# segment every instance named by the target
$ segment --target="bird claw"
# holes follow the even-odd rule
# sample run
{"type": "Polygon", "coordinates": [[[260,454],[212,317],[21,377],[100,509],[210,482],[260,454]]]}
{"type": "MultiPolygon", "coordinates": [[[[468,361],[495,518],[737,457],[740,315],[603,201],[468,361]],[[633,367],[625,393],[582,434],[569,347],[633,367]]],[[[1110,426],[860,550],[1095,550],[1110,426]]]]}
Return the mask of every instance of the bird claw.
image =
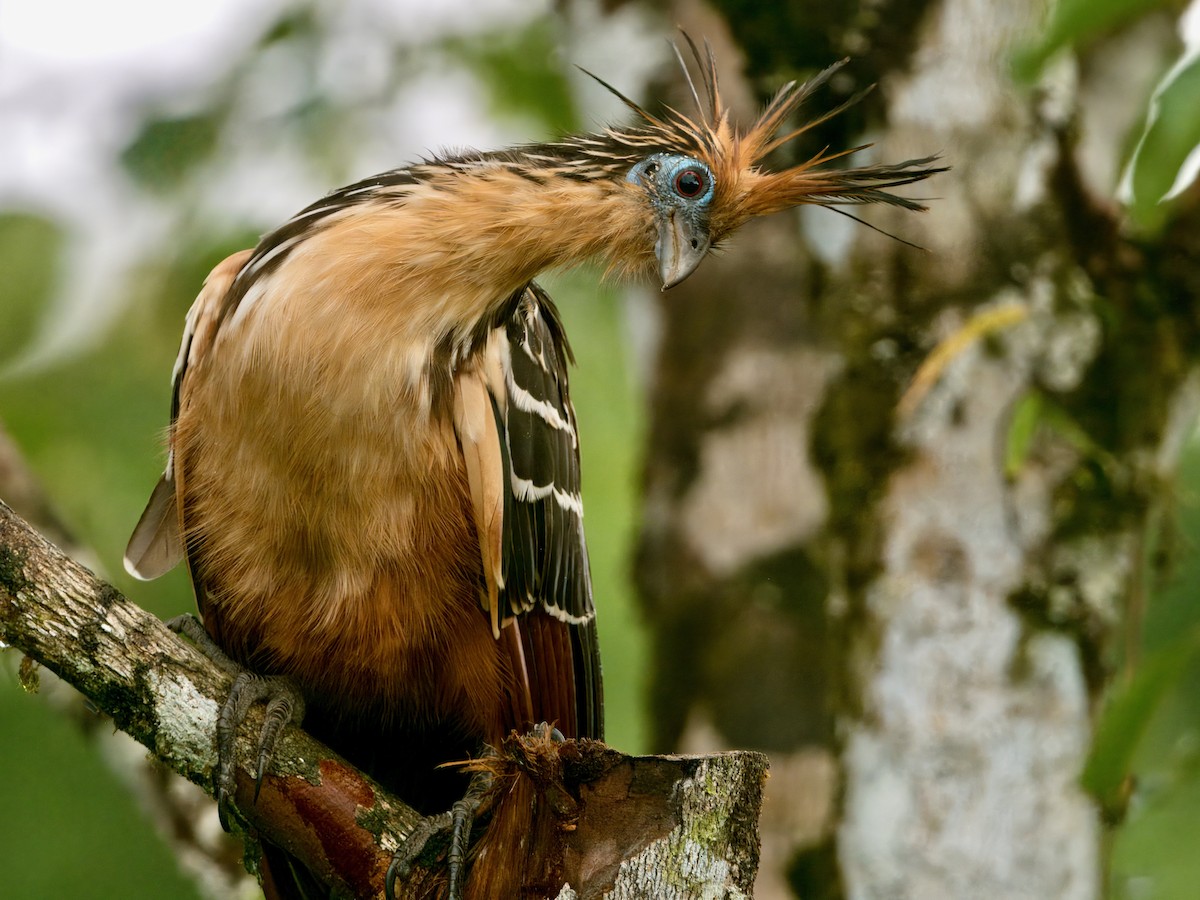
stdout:
{"type": "Polygon", "coordinates": [[[173,632],[188,638],[208,659],[233,678],[241,671],[242,667],[227,655],[213,640],[197,617],[191,614],[182,614],[165,621],[166,627],[173,632]]]}
{"type": "Polygon", "coordinates": [[[446,812],[422,818],[414,829],[394,855],[387,872],[385,880],[385,900],[395,900],[395,882],[407,878],[411,871],[413,864],[422,853],[430,840],[437,835],[451,831],[453,825],[451,812],[446,812]]]}
{"type": "Polygon", "coordinates": [[[429,841],[437,835],[448,834],[449,846],[446,856],[448,876],[447,900],[462,900],[465,883],[466,863],[472,828],[480,808],[493,783],[491,771],[477,770],[473,773],[465,796],[453,804],[450,811],[422,819],[392,859],[385,880],[385,900],[395,900],[395,883],[407,877],[416,859],[421,856],[429,841]]]}
{"type": "Polygon", "coordinates": [[[298,722],[303,719],[304,701],[299,691],[288,679],[277,676],[260,676],[242,669],[236,676],[227,699],[218,713],[216,734],[218,760],[215,778],[219,811],[223,827],[229,830],[228,813],[231,809],[236,786],[236,734],[252,705],[264,701],[267,705],[257,745],[254,801],[257,802],[265,774],[284,726],[294,720],[298,722]]]}
{"type": "Polygon", "coordinates": [[[214,779],[219,818],[223,829],[230,831],[230,819],[236,787],[236,743],[237,733],[251,706],[264,701],[267,705],[257,747],[254,802],[257,802],[265,774],[284,726],[292,722],[299,723],[304,717],[304,700],[299,690],[289,679],[279,676],[260,676],[238,665],[218,647],[194,616],[184,614],[165,623],[171,630],[190,638],[207,657],[234,678],[229,695],[218,713],[216,730],[217,760],[214,779]]]}
{"type": "MultiPolygon", "coordinates": [[[[446,855],[448,878],[447,900],[462,900],[465,884],[466,866],[472,829],[476,818],[494,783],[494,775],[489,767],[474,769],[466,794],[446,812],[423,818],[394,856],[386,874],[385,883],[385,900],[396,900],[395,885],[408,877],[416,860],[423,854],[430,840],[439,835],[446,835],[449,845],[446,855]]],[[[529,733],[537,739],[548,739],[557,745],[567,741],[561,730],[542,721],[529,733]]],[[[483,755],[495,757],[497,751],[485,746],[483,755]]]]}

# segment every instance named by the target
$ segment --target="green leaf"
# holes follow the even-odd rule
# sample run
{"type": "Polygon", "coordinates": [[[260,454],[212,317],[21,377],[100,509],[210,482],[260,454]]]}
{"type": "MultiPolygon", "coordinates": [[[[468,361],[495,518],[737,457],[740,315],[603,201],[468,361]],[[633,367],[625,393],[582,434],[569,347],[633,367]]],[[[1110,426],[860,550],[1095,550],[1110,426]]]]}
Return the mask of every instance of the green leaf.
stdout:
{"type": "Polygon", "coordinates": [[[1099,721],[1090,754],[1082,775],[1082,785],[1106,809],[1120,809],[1123,805],[1124,786],[1129,775],[1134,754],[1164,696],[1179,682],[1186,668],[1200,650],[1200,630],[1193,630],[1183,639],[1151,655],[1127,683],[1114,691],[1099,721]]]}
{"type": "Polygon", "coordinates": [[[1174,68],[1162,82],[1151,102],[1149,119],[1131,163],[1133,199],[1131,209],[1135,222],[1152,229],[1162,222],[1169,211],[1160,203],[1172,187],[1186,159],[1200,144],[1200,62],[1200,56],[1196,56],[1187,64],[1174,68]]]}
{"type": "Polygon", "coordinates": [[[1084,460],[1092,460],[1102,468],[1109,469],[1116,466],[1112,454],[1099,445],[1064,407],[1038,390],[1030,390],[1017,401],[1010,419],[1006,436],[1005,459],[1005,474],[1011,478],[1019,474],[1030,453],[1040,430],[1043,429],[1076,450],[1084,460]]]}
{"type": "Polygon", "coordinates": [[[1037,429],[1042,417],[1043,397],[1039,391],[1033,390],[1025,393],[1016,403],[1011,416],[1006,437],[1005,470],[1007,476],[1012,479],[1019,474],[1029,455],[1037,429]]]}
{"type": "Polygon", "coordinates": [[[1136,17],[1160,6],[1173,5],[1173,0],[1060,0],[1054,6],[1040,40],[1019,50],[1014,56],[1013,63],[1014,74],[1020,80],[1028,82],[1036,78],[1049,58],[1064,47],[1084,43],[1136,17]]]}
{"type": "Polygon", "coordinates": [[[1113,848],[1111,892],[1108,896],[1114,900],[1167,900],[1194,896],[1200,879],[1200,854],[1196,854],[1196,826],[1200,819],[1200,776],[1194,770],[1183,773],[1160,791],[1156,791],[1117,833],[1113,848]]]}
{"type": "Polygon", "coordinates": [[[146,122],[141,131],[121,154],[121,163],[134,179],[151,190],[164,191],[174,188],[201,163],[211,156],[216,146],[220,128],[217,115],[210,113],[184,117],[152,119],[146,122]]]}

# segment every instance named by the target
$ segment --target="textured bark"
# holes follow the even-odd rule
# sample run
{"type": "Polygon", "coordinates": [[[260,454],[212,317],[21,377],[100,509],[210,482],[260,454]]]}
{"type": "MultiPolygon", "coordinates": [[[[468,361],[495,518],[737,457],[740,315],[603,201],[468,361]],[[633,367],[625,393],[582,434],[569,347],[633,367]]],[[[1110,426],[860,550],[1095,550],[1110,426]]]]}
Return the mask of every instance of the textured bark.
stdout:
{"type": "Polygon", "coordinates": [[[934,311],[918,332],[923,343],[964,334],[983,318],[1013,308],[1024,318],[970,343],[942,367],[937,385],[891,433],[905,458],[886,480],[873,516],[883,527],[876,570],[848,598],[848,658],[843,761],[846,793],[838,847],[847,891],[854,897],[934,896],[1091,898],[1102,894],[1099,811],[1078,785],[1097,701],[1111,674],[1120,627],[1137,632],[1133,607],[1144,576],[1139,545],[1155,524],[1154,508],[1173,473],[1180,438],[1194,420],[1195,293],[1180,293],[1200,277],[1194,245],[1187,264],[1174,243],[1194,240],[1195,208],[1157,248],[1137,244],[1120,234],[1116,210],[1103,200],[1117,173],[1087,184],[1092,146],[1117,148],[1134,118],[1121,119],[1121,92],[1088,95],[1089,79],[1113,77],[1102,51],[1077,71],[1069,61],[1048,77],[1041,94],[1022,92],[1009,82],[1006,63],[1015,44],[1036,30],[1042,3],[972,4],[950,0],[929,7],[910,66],[888,83],[890,135],[884,152],[900,152],[932,138],[963,159],[921,235],[937,261],[874,294],[883,308],[934,311]],[[1051,411],[1025,454],[1009,455],[1015,414],[1032,402],[1051,411]],[[1079,136],[1079,117],[1105,113],[1110,131],[1079,136]]]}
{"type": "MultiPolygon", "coordinates": [[[[1052,69],[1036,91],[1016,87],[1007,76],[1012,48],[1036,33],[1045,3],[944,0],[752,11],[730,2],[725,22],[680,3],[677,17],[689,30],[715,37],[718,54],[736,44],[751,84],[776,85],[797,69],[855,56],[822,108],[874,80],[876,94],[813,140],[837,148],[876,138],[872,156],[892,161],[941,152],[955,170],[929,184],[932,211],[921,217],[867,209],[867,221],[928,248],[924,253],[816,210],[766,224],[657,304],[663,327],[652,380],[645,510],[636,574],[657,649],[651,694],[657,751],[746,745],[771,751],[773,771],[797,773],[767,787],[760,900],[778,897],[1096,897],[1101,887],[1101,815],[1078,785],[1097,701],[1113,673],[1119,637],[1135,631],[1144,553],[1196,408],[1196,303],[1199,274],[1197,190],[1169,230],[1152,241],[1128,238],[1110,200],[1120,147],[1148,91],[1146,58],[1163,58],[1171,33],[1156,22],[1052,69]]],[[[726,80],[734,97],[748,93],[735,65],[726,80]]]]}
{"type": "MultiPolygon", "coordinates": [[[[97,753],[123,785],[135,794],[139,808],[152,820],[160,838],[166,842],[184,870],[195,881],[202,895],[219,900],[258,891],[243,867],[241,844],[220,830],[214,805],[200,788],[148,758],[145,750],[126,734],[104,726],[104,719],[80,694],[47,670],[40,670],[25,656],[19,664],[13,653],[12,665],[27,686],[53,705],[59,713],[78,723],[97,753]]],[[[0,496],[28,523],[72,557],[91,566],[94,554],[75,541],[17,447],[0,423],[0,496]]]]}
{"type": "MultiPolygon", "coordinates": [[[[543,807],[558,817],[560,840],[545,849],[562,857],[543,868],[563,872],[580,898],[652,896],[748,897],[758,861],[757,817],[767,760],[757,753],[734,753],[703,757],[627,757],[594,741],[551,746],[554,777],[538,782],[543,807]]],[[[15,646],[74,686],[162,762],[206,789],[211,787],[217,710],[229,689],[229,679],[204,656],[37,535],[4,504],[0,502],[0,643],[15,646]]],[[[239,768],[236,806],[252,833],[287,850],[344,894],[361,897],[379,896],[392,854],[416,825],[419,816],[297,728],[287,728],[256,800],[252,775],[239,768]]],[[[399,892],[401,896],[420,896],[441,878],[441,866],[416,870],[399,892]]],[[[253,710],[239,737],[239,759],[251,759],[262,710],[253,710]]],[[[525,742],[515,738],[502,749],[502,763],[528,772],[530,764],[525,742]]]]}
{"type": "MultiPolygon", "coordinates": [[[[217,711],[230,682],[207,658],[166,629],[161,621],[138,608],[34,533],[4,505],[0,503],[0,641],[16,647],[82,692],[120,728],[151,750],[158,759],[193,782],[209,788],[215,763],[214,736],[217,711]]],[[[337,883],[359,887],[382,881],[393,849],[419,818],[299,730],[286,731],[257,803],[253,803],[253,778],[239,769],[238,809],[246,814],[249,826],[271,841],[293,849],[314,871],[337,883]],[[323,844],[304,825],[321,820],[323,833],[337,836],[323,844]]],[[[241,759],[253,758],[252,726],[242,731],[241,759]]],[[[261,709],[250,720],[261,726],[261,709]]]]}
{"type": "Polygon", "coordinates": [[[683,757],[627,757],[610,750],[565,767],[565,782],[587,781],[581,795],[584,808],[573,831],[568,832],[565,859],[568,884],[559,895],[560,900],[602,898],[609,900],[689,900],[695,898],[737,900],[751,896],[759,856],[757,821],[766,769],[765,756],[745,752],[683,757]]]}

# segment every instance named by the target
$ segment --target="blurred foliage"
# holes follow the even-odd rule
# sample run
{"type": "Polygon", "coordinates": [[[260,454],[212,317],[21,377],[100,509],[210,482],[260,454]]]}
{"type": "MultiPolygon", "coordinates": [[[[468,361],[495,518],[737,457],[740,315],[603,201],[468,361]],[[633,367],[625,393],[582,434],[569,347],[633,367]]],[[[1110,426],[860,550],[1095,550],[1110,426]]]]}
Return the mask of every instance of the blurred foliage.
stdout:
{"type": "Polygon", "coordinates": [[[627,752],[645,752],[648,739],[643,710],[646,640],[631,592],[629,554],[635,540],[637,476],[643,424],[640,392],[633,378],[619,292],[610,287],[597,288],[601,272],[591,268],[540,279],[558,303],[578,364],[571,377],[571,398],[578,413],[582,462],[582,488],[604,673],[606,740],[627,752]]]}
{"type": "Polygon", "coordinates": [[[1070,412],[1044,391],[1034,388],[1023,394],[1014,404],[1005,441],[1005,475],[1014,478],[1026,463],[1040,433],[1047,432],[1054,434],[1063,444],[1072,448],[1085,460],[1104,469],[1116,469],[1117,463],[1111,453],[1089,434],[1072,416],[1070,412]]]}
{"type": "Polygon", "coordinates": [[[40,311],[47,306],[57,285],[58,265],[63,243],[62,231],[57,224],[37,215],[16,211],[0,211],[0,270],[5,274],[0,280],[0,367],[30,340],[34,332],[40,311]]]}
{"type": "MultiPolygon", "coordinates": [[[[1167,197],[1190,155],[1200,147],[1200,56],[1180,56],[1175,65],[1164,73],[1148,104],[1127,172],[1130,217],[1146,234],[1155,234],[1169,220],[1171,205],[1167,197]]],[[[1069,48],[1084,48],[1097,39],[1162,8],[1177,14],[1185,5],[1179,0],[1056,0],[1038,39],[1015,52],[1012,65],[1017,79],[1032,83],[1057,53],[1069,48]]]]}
{"type": "Polygon", "coordinates": [[[1167,578],[1153,591],[1143,627],[1140,650],[1141,661],[1127,682],[1115,686],[1099,719],[1084,783],[1108,808],[1119,812],[1128,794],[1128,807],[1113,836],[1110,883],[1113,900],[1172,900],[1194,896],[1200,880],[1200,856],[1195,851],[1196,826],[1200,821],[1200,626],[1200,601],[1196,598],[1200,579],[1200,443],[1194,437],[1185,451],[1177,483],[1164,489],[1175,505],[1173,521],[1167,526],[1182,545],[1172,552],[1173,562],[1167,578]]]}
{"type": "MultiPolygon", "coordinates": [[[[61,895],[194,897],[195,890],[137,810],[132,795],[116,781],[76,723],[64,719],[59,712],[26,696],[17,684],[15,650],[0,655],[0,793],[6,798],[0,823],[0,878],[5,896],[37,898],[61,895]]],[[[31,382],[0,381],[0,414],[54,494],[67,519],[101,549],[100,557],[117,565],[120,536],[133,512],[137,459],[157,456],[154,418],[161,415],[160,405],[137,401],[147,397],[149,367],[138,366],[156,342],[130,346],[131,334],[120,331],[116,353],[110,348],[31,382]]],[[[63,235],[60,226],[33,215],[5,213],[0,218],[0,364],[13,357],[29,337],[61,280],[63,235]]],[[[167,357],[152,365],[170,365],[167,357]]]]}
{"type": "Polygon", "coordinates": [[[1190,155],[1200,147],[1200,56],[1195,56],[1188,64],[1176,66],[1162,81],[1153,98],[1146,125],[1131,163],[1132,211],[1136,221],[1151,231],[1164,225],[1170,206],[1163,202],[1175,183],[1181,168],[1190,155]]]}
{"type": "Polygon", "coordinates": [[[579,124],[564,72],[565,61],[559,55],[558,27],[551,19],[535,19],[528,28],[502,35],[493,34],[448,40],[445,45],[446,55],[461,62],[478,74],[491,96],[493,114],[502,117],[534,117],[553,134],[568,133],[579,124]]]}
{"type": "Polygon", "coordinates": [[[201,114],[193,116],[151,119],[144,124],[139,134],[125,149],[121,157],[121,162],[129,173],[148,189],[166,191],[176,188],[183,179],[211,157],[219,135],[220,123],[216,115],[201,114]]]}
{"type": "Polygon", "coordinates": [[[1179,7],[1177,0],[1057,0],[1051,7],[1048,19],[1036,42],[1020,50],[1014,57],[1014,71],[1018,78],[1027,81],[1034,79],[1053,55],[1064,48],[1082,45],[1135,19],[1151,10],[1166,6],[1179,7]]]}
{"type": "Polygon", "coordinates": [[[1200,626],[1173,644],[1154,651],[1146,663],[1137,669],[1127,683],[1117,686],[1112,692],[1094,738],[1092,750],[1082,776],[1083,785],[1109,813],[1109,818],[1118,819],[1124,814],[1134,772],[1135,755],[1165,697],[1178,686],[1181,678],[1200,650],[1200,626]]]}
{"type": "Polygon", "coordinates": [[[173,857],[151,832],[129,791],[116,781],[77,722],[66,719],[58,711],[23,694],[8,666],[0,666],[0,724],[4,730],[0,746],[0,789],[4,800],[0,828],[0,896],[30,900],[69,897],[175,898],[181,900],[198,897],[195,886],[179,870],[173,857]]]}

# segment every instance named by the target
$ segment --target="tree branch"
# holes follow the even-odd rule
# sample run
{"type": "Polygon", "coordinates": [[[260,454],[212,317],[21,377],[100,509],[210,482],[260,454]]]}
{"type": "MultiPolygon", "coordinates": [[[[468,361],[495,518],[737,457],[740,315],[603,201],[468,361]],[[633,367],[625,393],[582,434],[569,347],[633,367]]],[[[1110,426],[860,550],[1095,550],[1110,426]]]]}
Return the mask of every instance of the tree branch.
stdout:
{"type": "MultiPolygon", "coordinates": [[[[229,679],[208,659],[114,589],[57,550],[0,501],[0,642],[17,647],[75,687],[164,763],[211,793],[216,714],[230,687],[229,679]]],[[[547,790],[565,791],[573,798],[571,823],[552,852],[561,857],[546,869],[563,872],[565,882],[559,898],[750,896],[758,858],[757,818],[767,763],[762,754],[741,752],[702,757],[628,757],[595,742],[568,742],[561,751],[561,781],[547,790]]],[[[419,815],[299,728],[287,728],[256,800],[252,775],[239,768],[235,805],[257,836],[287,850],[337,890],[361,897],[379,896],[392,854],[416,825],[419,815]]],[[[251,759],[262,710],[253,710],[240,738],[239,759],[251,759]]],[[[416,870],[411,884],[425,883],[429,873],[416,870]]],[[[511,741],[504,751],[520,756],[521,743],[511,741]]]]}
{"type": "MultiPolygon", "coordinates": [[[[202,897],[217,900],[246,895],[251,875],[245,870],[242,842],[213,827],[218,818],[213,804],[203,791],[157,761],[125,733],[98,725],[105,719],[84,696],[47,670],[40,672],[30,656],[21,656],[19,666],[14,652],[11,666],[0,666],[0,671],[11,669],[16,676],[26,675],[24,685],[29,692],[36,690],[50,706],[73,723],[110,772],[125,786],[182,868],[195,883],[202,897]]],[[[75,560],[90,566],[96,558],[93,550],[82,544],[56,512],[53,504],[0,419],[0,494],[29,524],[75,560]]]]}

